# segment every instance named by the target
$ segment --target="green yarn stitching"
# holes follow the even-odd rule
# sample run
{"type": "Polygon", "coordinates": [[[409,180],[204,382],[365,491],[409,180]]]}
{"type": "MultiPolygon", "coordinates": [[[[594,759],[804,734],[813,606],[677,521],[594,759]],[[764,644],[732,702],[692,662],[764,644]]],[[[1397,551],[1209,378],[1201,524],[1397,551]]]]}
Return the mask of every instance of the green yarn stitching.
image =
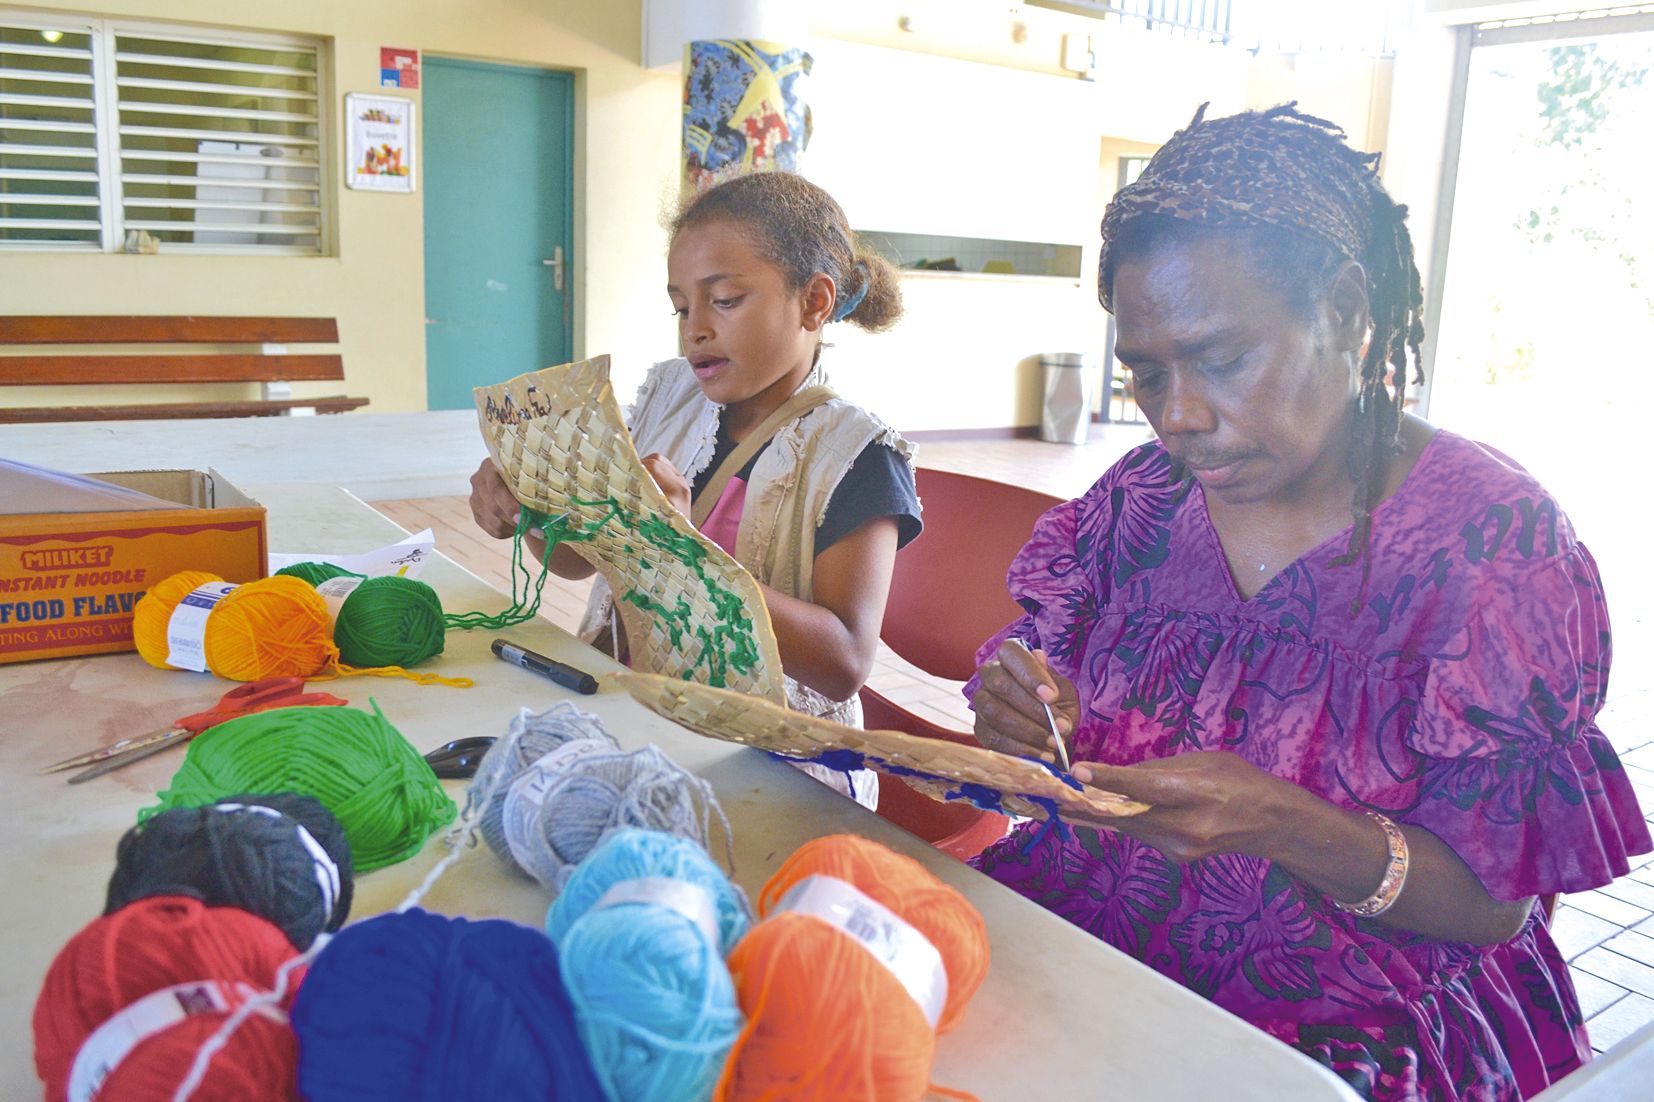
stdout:
{"type": "MultiPolygon", "coordinates": [[[[760,659],[752,619],[740,597],[709,576],[704,565],[707,553],[704,545],[677,532],[669,523],[654,515],[641,520],[628,516],[628,522],[648,544],[689,568],[700,580],[712,602],[717,623],[711,627],[694,627],[694,633],[702,647],[694,665],[680,675],[684,681],[694,680],[693,673],[704,666],[708,685],[725,688],[731,669],[739,674],[750,673],[760,659]]],[[[620,598],[660,617],[675,647],[681,648],[684,633],[690,629],[692,611],[687,600],[680,597],[676,607],[670,610],[644,593],[633,589],[620,598]]],[[[651,569],[646,558],[643,566],[651,569]]]]}
{"type": "MultiPolygon", "coordinates": [[[[702,543],[677,531],[666,519],[656,515],[643,516],[626,509],[613,496],[596,500],[569,499],[573,505],[606,510],[602,516],[579,527],[572,526],[568,515],[552,518],[523,505],[513,537],[511,607],[492,616],[479,612],[446,615],[447,626],[465,629],[484,627],[496,630],[522,623],[537,615],[552,553],[559,543],[589,542],[612,520],[667,558],[684,565],[700,580],[713,605],[716,624],[691,628],[693,612],[686,598],[670,608],[639,590],[630,590],[618,598],[659,617],[674,646],[681,650],[687,633],[700,642],[700,652],[681,676],[685,681],[694,680],[695,671],[704,669],[708,685],[725,688],[731,673],[748,675],[761,660],[752,620],[740,596],[723,587],[706,569],[707,550],[702,543]],[[538,528],[546,542],[538,576],[533,578],[524,562],[522,549],[524,534],[538,528]]],[[[644,569],[655,569],[646,557],[640,560],[644,569]]]]}
{"type": "MultiPolygon", "coordinates": [[[[527,622],[538,615],[545,582],[549,574],[549,559],[559,543],[588,542],[613,515],[605,516],[583,528],[572,529],[567,515],[551,519],[523,504],[512,540],[512,603],[505,610],[492,615],[478,611],[446,614],[443,621],[447,627],[463,630],[482,628],[497,630],[527,622]],[[523,546],[525,533],[537,528],[546,541],[538,576],[532,575],[524,560],[523,546]]],[[[575,502],[583,505],[600,503],[575,502]]]]}

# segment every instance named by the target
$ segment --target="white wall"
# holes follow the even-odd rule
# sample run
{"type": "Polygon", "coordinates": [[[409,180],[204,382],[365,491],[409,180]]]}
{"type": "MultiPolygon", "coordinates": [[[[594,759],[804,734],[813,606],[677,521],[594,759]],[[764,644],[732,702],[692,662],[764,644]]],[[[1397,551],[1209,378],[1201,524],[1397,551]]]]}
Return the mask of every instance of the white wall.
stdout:
{"type": "Polygon", "coordinates": [[[816,133],[801,163],[807,175],[834,195],[857,226],[894,231],[1075,243],[1082,240],[1092,199],[1101,98],[1099,86],[1081,81],[890,49],[819,40],[809,47],[816,60],[808,92],[816,133]]]}
{"type": "MultiPolygon", "coordinates": [[[[914,273],[902,277],[908,315],[896,329],[872,337],[843,325],[830,361],[835,384],[904,430],[968,429],[1037,423],[1042,352],[1101,352],[1108,320],[1097,302],[1095,284],[1099,224],[1123,154],[1151,152],[1208,100],[1213,115],[1294,99],[1345,124],[1353,142],[1365,148],[1381,147],[1387,118],[1389,63],[1344,57],[1287,62],[1116,27],[1092,38],[1098,57],[1096,81],[1086,81],[1020,53],[1021,64],[990,63],[840,39],[818,39],[808,44],[816,60],[808,94],[816,124],[815,138],[801,162],[804,173],[834,194],[858,229],[1049,242],[1082,246],[1081,276],[1070,280],[914,273]]],[[[1013,47],[995,37],[995,48],[1004,54],[1013,47]]],[[[906,41],[888,33],[881,42],[906,41]]]]}

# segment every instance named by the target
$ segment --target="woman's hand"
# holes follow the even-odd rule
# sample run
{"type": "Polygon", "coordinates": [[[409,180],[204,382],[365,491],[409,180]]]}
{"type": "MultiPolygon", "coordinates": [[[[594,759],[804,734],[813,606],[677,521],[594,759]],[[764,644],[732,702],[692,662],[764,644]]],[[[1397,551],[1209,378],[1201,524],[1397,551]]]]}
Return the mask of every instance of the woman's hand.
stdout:
{"type": "Polygon", "coordinates": [[[657,452],[642,457],[642,463],[674,508],[686,517],[690,516],[692,493],[690,484],[665,455],[657,452]]]}
{"type": "MultiPolygon", "coordinates": [[[[1336,900],[1352,903],[1366,898],[1377,888],[1389,860],[1385,831],[1365,814],[1340,808],[1296,785],[1265,772],[1233,753],[1194,752],[1124,767],[1087,762],[1074,766],[1075,779],[1152,805],[1137,816],[1119,818],[1063,816],[1073,824],[1122,832],[1157,848],[1174,862],[1186,863],[1226,852],[1271,860],[1336,900]]],[[[1508,901],[1491,898],[1475,874],[1446,843],[1424,828],[1409,824],[1402,829],[1410,852],[1409,870],[1399,897],[1376,921],[1437,939],[1490,946],[1508,940],[1523,928],[1534,901],[1531,897],[1508,901]]]]}
{"type": "Polygon", "coordinates": [[[1273,838],[1291,822],[1286,812],[1299,795],[1310,796],[1306,791],[1261,770],[1236,754],[1224,752],[1192,752],[1124,767],[1088,762],[1076,764],[1072,772],[1076,780],[1150,805],[1148,810],[1126,818],[1064,816],[1078,825],[1117,830],[1155,847],[1176,863],[1186,863],[1217,854],[1234,853],[1273,858],[1273,838]]]}
{"type": "Polygon", "coordinates": [[[469,502],[474,520],[485,533],[497,539],[511,538],[516,531],[521,508],[492,459],[485,458],[470,479],[471,491],[469,502]]]}
{"type": "Polygon", "coordinates": [[[975,714],[975,737],[986,748],[1023,756],[1032,754],[1052,762],[1056,759],[1043,704],[1049,704],[1059,732],[1066,740],[1073,732],[1080,714],[1077,693],[1072,682],[1048,670],[1043,651],[1031,652],[1017,642],[1006,640],[979,670],[979,687],[972,701],[975,714]]]}

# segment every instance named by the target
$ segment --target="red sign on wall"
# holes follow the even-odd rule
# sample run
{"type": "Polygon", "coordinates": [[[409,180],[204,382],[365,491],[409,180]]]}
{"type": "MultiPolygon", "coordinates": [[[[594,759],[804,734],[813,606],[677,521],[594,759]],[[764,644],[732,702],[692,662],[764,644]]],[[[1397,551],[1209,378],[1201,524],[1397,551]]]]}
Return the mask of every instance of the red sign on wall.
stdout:
{"type": "Polygon", "coordinates": [[[381,47],[380,80],[382,87],[393,87],[405,89],[419,89],[419,50],[390,47],[381,47]]]}

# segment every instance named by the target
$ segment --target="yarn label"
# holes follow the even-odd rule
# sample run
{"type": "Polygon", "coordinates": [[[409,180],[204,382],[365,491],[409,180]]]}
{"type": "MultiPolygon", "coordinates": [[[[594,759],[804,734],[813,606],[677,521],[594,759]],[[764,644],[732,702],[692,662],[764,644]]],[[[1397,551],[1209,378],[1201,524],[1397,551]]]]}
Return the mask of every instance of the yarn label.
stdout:
{"type": "Polygon", "coordinates": [[[331,620],[337,622],[343,603],[366,579],[362,577],[339,576],[325,581],[316,586],[316,591],[326,602],[331,620]]]}
{"type": "Polygon", "coordinates": [[[71,1070],[67,1090],[67,1102],[91,1102],[110,1075],[137,1045],[196,1014],[227,1014],[245,1001],[245,994],[217,981],[197,981],[178,984],[155,991],[129,1005],[103,1023],[87,1037],[76,1054],[71,1070]]]}
{"type": "Polygon", "coordinates": [[[723,950],[714,899],[702,885],[668,877],[643,877],[619,881],[610,886],[592,907],[593,911],[603,908],[631,904],[644,904],[658,906],[679,914],[700,929],[709,945],[721,954],[723,950]]]}
{"type": "Polygon", "coordinates": [[[948,981],[942,957],[935,945],[910,923],[845,880],[815,874],[800,881],[784,894],[773,913],[792,912],[819,919],[847,934],[890,971],[918,1005],[931,1027],[935,1028],[947,999],[948,981]]]}
{"type": "Polygon", "coordinates": [[[204,650],[204,639],[208,617],[217,604],[238,587],[236,583],[217,581],[198,587],[180,601],[169,618],[167,634],[168,647],[167,664],[173,667],[201,672],[208,671],[204,650]]]}
{"type": "Polygon", "coordinates": [[[605,740],[591,738],[579,738],[567,742],[537,759],[513,781],[506,793],[502,806],[502,823],[508,847],[516,860],[525,869],[536,868],[534,839],[541,807],[560,775],[581,759],[598,754],[614,754],[619,752],[605,740]]]}

